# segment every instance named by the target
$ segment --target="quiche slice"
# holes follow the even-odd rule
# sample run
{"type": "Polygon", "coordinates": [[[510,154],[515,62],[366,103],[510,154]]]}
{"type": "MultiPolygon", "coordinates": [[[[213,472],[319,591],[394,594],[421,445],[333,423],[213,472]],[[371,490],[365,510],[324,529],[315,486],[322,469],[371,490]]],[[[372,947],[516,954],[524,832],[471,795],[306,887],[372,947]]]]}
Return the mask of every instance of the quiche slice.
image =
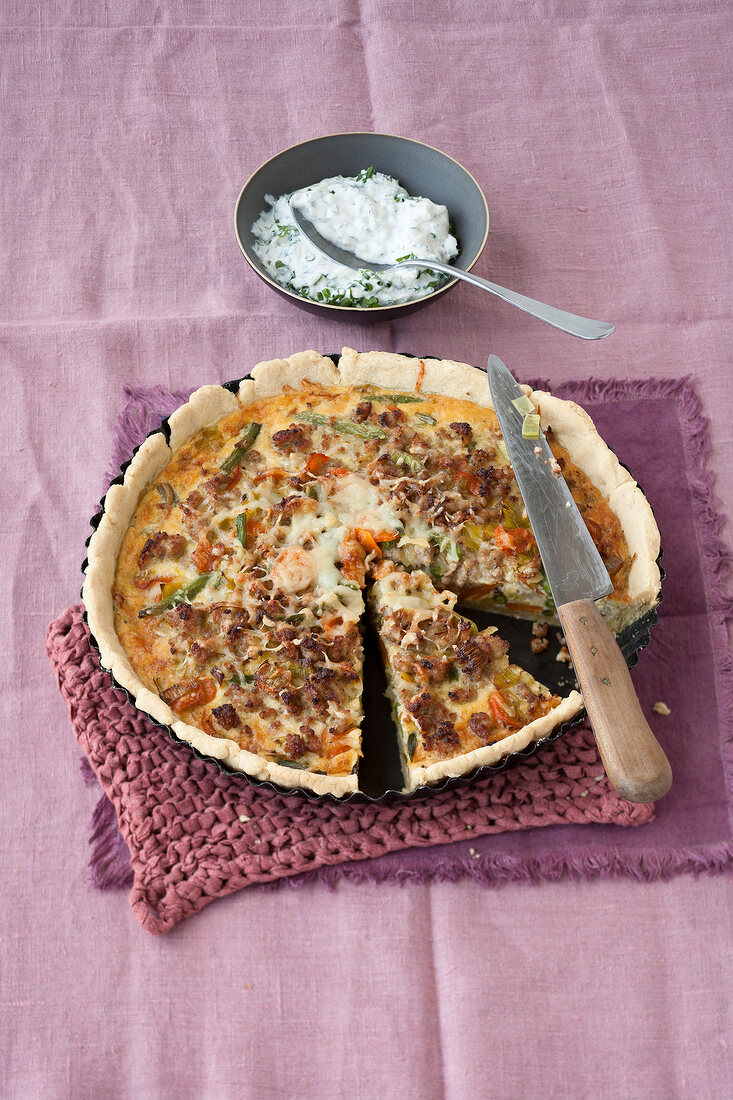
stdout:
{"type": "MultiPolygon", "coordinates": [[[[89,549],[83,597],[102,663],[145,711],[198,750],[258,779],[340,796],[357,789],[363,687],[361,630],[365,589],[391,575],[424,577],[420,599],[438,600],[447,615],[457,602],[546,621],[556,621],[544,572],[493,409],[484,372],[453,361],[423,360],[346,348],[337,364],[313,351],[259,364],[237,387],[204,386],[138,449],[120,484],[112,485],[89,549]]],[[[548,394],[527,391],[614,582],[614,592],[599,604],[610,626],[617,632],[653,607],[659,597],[658,532],[646,499],[579,407],[548,394]]],[[[409,776],[417,783],[472,769],[543,735],[578,704],[573,696],[552,707],[546,691],[522,673],[511,699],[525,691],[525,709],[517,703],[511,719],[525,723],[493,741],[487,721],[501,712],[496,690],[465,699],[453,722],[457,740],[433,761],[419,721],[410,730],[421,738],[409,776]]],[[[497,651],[490,672],[510,677],[493,640],[486,639],[486,653],[497,651]]]]}
{"type": "Polygon", "coordinates": [[[582,696],[575,691],[563,700],[535,680],[529,672],[508,661],[508,646],[493,627],[479,631],[473,622],[455,611],[456,594],[437,590],[426,573],[419,571],[408,573],[386,561],[375,570],[375,581],[368,595],[369,609],[382,649],[388,684],[387,693],[394,709],[406,790],[410,790],[479,766],[497,762],[509,752],[519,751],[577,713],[582,707],[582,696]]]}

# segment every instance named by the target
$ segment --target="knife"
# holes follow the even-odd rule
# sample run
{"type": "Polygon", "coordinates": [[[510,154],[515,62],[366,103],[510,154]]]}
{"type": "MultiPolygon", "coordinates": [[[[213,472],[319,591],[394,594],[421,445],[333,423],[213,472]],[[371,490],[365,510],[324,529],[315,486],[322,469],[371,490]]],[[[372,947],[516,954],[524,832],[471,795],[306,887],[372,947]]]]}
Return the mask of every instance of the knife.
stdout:
{"type": "Polygon", "coordinates": [[[538,438],[522,438],[523,414],[511,403],[524,394],[504,363],[492,354],[488,361],[488,377],[492,398],[514,474],[522,496],[577,675],[605,771],[612,786],[623,797],[633,802],[653,802],[668,792],[673,776],[666,756],[645,719],[621,650],[594,602],[612,591],[613,584],[563,477],[552,470],[558,467],[541,430],[538,438]]]}

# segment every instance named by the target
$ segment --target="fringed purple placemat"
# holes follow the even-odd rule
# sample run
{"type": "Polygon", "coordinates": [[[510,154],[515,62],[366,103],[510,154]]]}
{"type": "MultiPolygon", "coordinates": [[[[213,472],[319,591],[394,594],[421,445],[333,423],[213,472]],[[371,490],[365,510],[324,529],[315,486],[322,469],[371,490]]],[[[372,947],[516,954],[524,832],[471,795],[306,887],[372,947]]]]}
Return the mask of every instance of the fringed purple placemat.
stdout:
{"type": "MultiPolygon", "coordinates": [[[[586,731],[578,731],[584,743],[561,742],[546,751],[586,752],[586,760],[547,760],[554,789],[532,825],[550,824],[545,809],[558,827],[526,831],[527,821],[516,821],[503,832],[466,828],[468,840],[444,845],[435,837],[417,842],[435,848],[407,847],[375,859],[353,854],[345,858],[356,862],[325,863],[312,869],[281,871],[294,886],[317,876],[332,885],[342,875],[354,880],[399,882],[468,877],[489,886],[512,880],[542,881],[570,874],[586,876],[625,874],[642,879],[666,878],[683,871],[721,871],[733,866],[733,836],[730,811],[733,765],[733,665],[728,648],[726,622],[733,614],[733,601],[726,587],[733,557],[719,536],[725,520],[715,506],[708,460],[707,426],[696,395],[688,380],[589,381],[552,387],[558,395],[573,398],[588,408],[602,434],[640,480],[661,527],[666,577],[659,624],[633,675],[643,706],[670,758],[676,778],[671,793],[657,806],[655,820],[644,829],[619,829],[608,823],[637,824],[650,819],[648,809],[605,803],[599,816],[589,790],[608,792],[586,731]],[[554,799],[569,798],[580,817],[557,811],[554,799]],[[572,788],[588,766],[594,787],[572,788]],[[672,710],[668,717],[657,716],[650,707],[661,700],[672,710]],[[571,828],[558,822],[598,821],[592,829],[571,828]],[[566,776],[554,769],[581,768],[566,776]]],[[[126,390],[126,403],[119,420],[111,477],[149,430],[188,396],[160,388],[126,390]]],[[[92,875],[98,887],[133,885],[130,853],[121,836],[112,802],[102,794],[92,822],[92,875]]],[[[153,931],[163,930],[154,909],[141,916],[139,905],[147,906],[143,894],[132,896],[138,918],[153,931]]],[[[491,786],[522,778],[517,770],[486,782],[491,786]]],[[[72,629],[64,615],[51,628],[57,632],[72,629]]],[[[213,899],[202,894],[190,912],[213,899]]],[[[84,759],[86,779],[94,783],[92,768],[84,759]]],[[[184,879],[195,862],[188,854],[184,879]]],[[[167,736],[152,726],[152,737],[167,736]]]]}

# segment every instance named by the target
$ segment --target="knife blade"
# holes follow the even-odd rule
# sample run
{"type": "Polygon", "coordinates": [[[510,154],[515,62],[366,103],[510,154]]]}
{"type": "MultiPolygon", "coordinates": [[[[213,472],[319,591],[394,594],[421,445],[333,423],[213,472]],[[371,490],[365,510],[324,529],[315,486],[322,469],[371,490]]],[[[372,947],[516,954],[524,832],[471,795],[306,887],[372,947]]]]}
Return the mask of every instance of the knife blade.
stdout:
{"type": "Polygon", "coordinates": [[[539,551],[609,781],[622,796],[634,802],[651,802],[663,796],[671,786],[672,774],[668,760],[645,720],[621,651],[594,602],[613,591],[613,584],[541,430],[537,439],[522,438],[523,415],[512,402],[525,394],[503,362],[492,354],[488,361],[488,379],[493,403],[510,460],[539,551]]]}

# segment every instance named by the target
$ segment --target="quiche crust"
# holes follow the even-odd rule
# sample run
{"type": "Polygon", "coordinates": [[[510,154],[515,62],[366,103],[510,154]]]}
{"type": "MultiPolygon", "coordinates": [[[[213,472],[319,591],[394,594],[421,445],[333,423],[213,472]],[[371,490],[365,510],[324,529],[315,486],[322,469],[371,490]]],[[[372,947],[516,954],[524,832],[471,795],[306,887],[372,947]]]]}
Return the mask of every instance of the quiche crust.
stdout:
{"type": "MultiPolygon", "coordinates": [[[[335,776],[294,769],[256,755],[225,736],[213,736],[181,719],[159,695],[149,689],[135,672],[115,630],[112,588],[120,546],[142,496],[182,443],[228,414],[299,385],[304,381],[327,386],[376,386],[386,390],[442,395],[492,409],[486,374],[471,365],[447,360],[419,359],[383,352],[360,353],[344,348],[337,368],[331,359],[311,350],[257,364],[235,394],[221,386],[204,386],[168,419],[170,440],[160,431],[148,437],[135,454],[121,482],[109,489],[100,523],[89,544],[87,569],[82,593],[91,630],[99,646],[101,664],[132,697],[137,707],[202,753],[258,780],[270,781],[283,788],[304,787],[317,794],[346,795],[359,787],[356,774],[335,776]]],[[[551,428],[557,440],[606,498],[609,506],[619,520],[633,561],[628,576],[628,602],[600,601],[610,628],[618,632],[656,604],[659,597],[659,534],[649,504],[634,481],[599,436],[589,416],[576,404],[524,387],[541,415],[543,429],[551,428]]],[[[578,713],[583,699],[574,691],[553,710],[497,742],[423,768],[422,782],[429,785],[444,777],[461,775],[523,749],[578,713]]]]}

